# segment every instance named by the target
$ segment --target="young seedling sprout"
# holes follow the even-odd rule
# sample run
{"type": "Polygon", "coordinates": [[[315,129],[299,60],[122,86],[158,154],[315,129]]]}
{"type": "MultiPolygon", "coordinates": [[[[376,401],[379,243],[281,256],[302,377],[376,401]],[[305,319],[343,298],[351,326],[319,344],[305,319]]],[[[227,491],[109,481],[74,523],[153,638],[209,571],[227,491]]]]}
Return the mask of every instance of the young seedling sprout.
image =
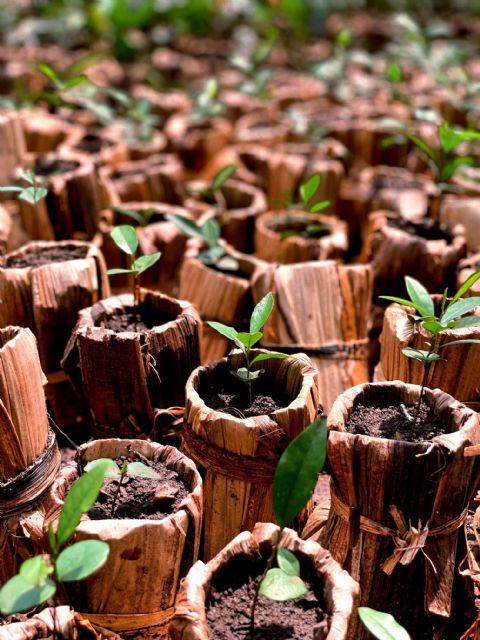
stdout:
{"type": "Polygon", "coordinates": [[[23,186],[9,185],[0,187],[0,192],[7,192],[18,193],[18,198],[32,205],[36,204],[46,197],[48,191],[45,187],[40,185],[34,171],[30,170],[19,169],[17,173],[19,178],[25,181],[28,186],[23,186]]]}
{"type": "Polygon", "coordinates": [[[272,75],[272,70],[264,66],[274,46],[277,37],[273,35],[260,42],[249,58],[244,55],[235,55],[230,58],[229,62],[236,70],[241,72],[244,77],[237,88],[240,92],[260,98],[268,98],[269,94],[267,87],[269,81],[272,75]]]}
{"type": "Polygon", "coordinates": [[[194,193],[199,195],[206,202],[217,205],[223,209],[226,209],[226,204],[225,199],[221,191],[221,189],[225,183],[235,172],[237,168],[235,164],[231,164],[222,168],[214,177],[206,187],[194,187],[194,193]]]}
{"type": "Polygon", "coordinates": [[[245,357],[245,366],[240,367],[235,371],[231,371],[232,375],[247,386],[249,402],[251,406],[253,400],[252,393],[252,386],[254,382],[258,380],[265,370],[263,369],[252,370],[253,365],[266,360],[276,358],[284,358],[289,357],[285,354],[272,352],[260,353],[253,357],[251,351],[252,347],[262,339],[263,335],[261,331],[268,319],[274,306],[274,300],[273,295],[270,291],[255,307],[250,318],[249,332],[238,332],[233,328],[216,321],[208,321],[208,325],[212,327],[222,335],[235,343],[238,348],[242,351],[245,357]]]}
{"type": "Polygon", "coordinates": [[[396,621],[392,615],[375,610],[368,607],[358,607],[358,614],[363,624],[372,635],[379,640],[411,640],[410,636],[406,630],[396,621]]]}
{"type": "Polygon", "coordinates": [[[3,615],[24,612],[44,603],[55,595],[59,583],[82,580],[90,576],[104,565],[109,553],[108,543],[98,540],[86,540],[70,544],[71,539],[83,513],[89,510],[96,500],[100,491],[108,465],[104,462],[79,478],[72,486],[66,497],[60,515],[56,532],[50,523],[48,527],[48,540],[51,553],[35,556],[22,563],[18,574],[6,582],[0,590],[0,610],[3,615]]]}
{"type": "Polygon", "coordinates": [[[218,100],[218,98],[220,91],[220,84],[216,78],[211,77],[206,82],[202,91],[195,96],[193,106],[190,115],[190,119],[193,124],[206,118],[211,118],[220,115],[225,109],[224,105],[218,100]]]}
{"type": "Polygon", "coordinates": [[[119,466],[114,460],[107,458],[101,458],[90,462],[85,466],[84,470],[88,472],[100,466],[106,469],[105,478],[118,480],[117,486],[114,494],[112,500],[109,517],[113,518],[116,512],[118,499],[121,489],[129,477],[138,477],[154,479],[160,479],[160,475],[152,469],[143,463],[138,461],[130,462],[125,461],[119,466]]]}
{"type": "Polygon", "coordinates": [[[300,597],[306,593],[308,589],[300,576],[300,563],[294,554],[280,545],[283,529],[288,526],[307,504],[313,493],[318,477],[325,463],[327,448],[327,437],[326,418],[322,417],[317,419],[289,444],[280,458],[274,475],[273,494],[274,510],[279,530],[266,566],[258,584],[252,604],[250,618],[250,634],[253,639],[256,604],[260,594],[272,600],[284,601],[300,597]],[[278,566],[272,569],[275,558],[278,566]]]}
{"type": "Polygon", "coordinates": [[[120,216],[125,216],[133,220],[138,223],[142,227],[147,226],[156,213],[156,209],[154,207],[150,207],[146,209],[142,209],[137,211],[135,210],[120,206],[111,206],[111,210],[116,214],[120,216]]]}
{"type": "Polygon", "coordinates": [[[125,253],[130,256],[130,268],[112,268],[107,271],[107,275],[126,274],[131,274],[133,277],[133,294],[134,308],[137,309],[139,302],[139,279],[140,275],[158,261],[161,256],[160,252],[142,256],[136,258],[136,252],[138,248],[138,237],[135,228],[129,225],[121,225],[111,230],[110,235],[118,247],[125,253]]]}
{"type": "Polygon", "coordinates": [[[407,357],[419,361],[424,367],[420,393],[413,419],[413,426],[416,426],[424,391],[432,364],[443,359],[440,354],[441,350],[452,345],[469,343],[480,344],[480,339],[460,339],[440,344],[440,336],[445,330],[456,329],[480,325],[480,317],[471,313],[480,303],[480,297],[476,296],[465,298],[461,297],[468,292],[475,282],[480,279],[480,271],[477,271],[464,281],[447,305],[448,289],[445,289],[441,302],[440,313],[436,315],[434,302],[427,290],[421,283],[409,276],[404,277],[409,300],[392,296],[380,296],[380,298],[401,304],[414,309],[416,313],[408,315],[408,323],[405,329],[405,337],[409,337],[413,332],[416,325],[420,325],[429,337],[425,341],[426,349],[417,349],[409,347],[402,349],[402,353],[407,357]]]}

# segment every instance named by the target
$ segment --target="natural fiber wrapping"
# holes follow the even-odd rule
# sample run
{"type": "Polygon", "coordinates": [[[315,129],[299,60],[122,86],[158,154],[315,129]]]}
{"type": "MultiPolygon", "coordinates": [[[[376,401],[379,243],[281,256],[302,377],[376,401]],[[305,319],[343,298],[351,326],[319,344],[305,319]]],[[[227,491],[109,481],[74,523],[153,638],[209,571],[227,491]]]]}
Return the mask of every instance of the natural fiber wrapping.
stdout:
{"type": "MultiPolygon", "coordinates": [[[[15,174],[17,167],[22,165],[26,154],[26,147],[24,134],[22,129],[19,115],[13,110],[6,110],[2,109],[0,112],[0,145],[2,161],[0,167],[0,185],[12,184],[16,177],[15,174]]],[[[9,194],[0,194],[0,200],[9,198],[9,194]]]]}
{"type": "MultiPolygon", "coordinates": [[[[480,443],[479,416],[440,390],[425,390],[424,400],[450,432],[422,444],[352,434],[345,431],[345,422],[357,404],[380,406],[403,402],[406,406],[416,403],[421,387],[396,382],[370,383],[353,387],[338,398],[328,416],[328,457],[332,480],[331,485],[332,504],[328,520],[321,533],[321,542],[353,577],[359,581],[362,595],[360,603],[385,612],[394,606],[396,614],[407,623],[407,629],[416,629],[425,611],[447,618],[451,612],[451,593],[454,574],[458,532],[479,479],[479,467],[474,458],[463,458],[466,446],[480,443]],[[429,530],[422,542],[404,542],[412,532],[401,533],[389,512],[394,506],[407,523],[421,529],[428,523],[429,530]],[[405,554],[395,547],[404,545],[414,561],[401,567],[394,563],[407,561],[405,554]],[[387,575],[380,566],[387,560],[392,575],[387,575]]],[[[362,640],[369,635],[358,623],[348,638],[362,640]]]]}
{"type": "Polygon", "coordinates": [[[451,227],[457,224],[461,224],[465,230],[467,248],[469,252],[474,252],[480,250],[480,197],[463,197],[451,194],[447,194],[442,197],[440,204],[439,215],[440,222],[446,224],[451,227]]]}
{"type": "MultiPolygon", "coordinates": [[[[262,551],[264,559],[271,549],[277,535],[278,527],[268,523],[257,523],[253,529],[252,533],[245,531],[239,534],[206,564],[199,561],[192,568],[183,582],[176,601],[175,610],[169,629],[171,640],[208,640],[209,636],[206,614],[206,607],[211,585],[215,585],[218,572],[226,568],[232,559],[245,558],[251,561],[257,560],[262,551]]],[[[356,616],[356,606],[359,592],[358,585],[332,558],[329,553],[313,542],[300,540],[294,531],[284,528],[280,544],[294,553],[302,562],[307,563],[312,568],[323,588],[329,620],[329,630],[324,640],[344,640],[347,636],[347,630],[350,620],[356,616]]]]}
{"type": "Polygon", "coordinates": [[[244,419],[207,407],[200,394],[201,388],[218,387],[231,368],[235,369],[243,364],[243,355],[235,351],[230,361],[225,358],[194,370],[186,385],[186,407],[184,423],[184,450],[196,463],[205,468],[204,485],[205,509],[204,558],[210,559],[230,540],[242,530],[251,529],[257,521],[270,521],[274,518],[272,497],[273,477],[276,464],[286,445],[316,418],[318,406],[317,373],[307,356],[299,353],[284,360],[273,359],[262,362],[266,379],[270,380],[277,393],[283,393],[288,403],[286,407],[275,411],[269,416],[260,416],[244,419]]]}

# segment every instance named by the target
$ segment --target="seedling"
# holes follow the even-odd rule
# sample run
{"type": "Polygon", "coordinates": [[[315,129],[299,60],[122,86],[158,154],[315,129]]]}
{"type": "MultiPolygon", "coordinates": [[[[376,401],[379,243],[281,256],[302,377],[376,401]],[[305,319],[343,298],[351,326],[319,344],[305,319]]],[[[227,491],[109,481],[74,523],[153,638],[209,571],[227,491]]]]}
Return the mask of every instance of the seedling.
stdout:
{"type": "Polygon", "coordinates": [[[358,614],[363,624],[373,636],[379,640],[411,640],[407,631],[396,621],[392,615],[375,610],[368,607],[358,607],[358,614]]]}
{"type": "Polygon", "coordinates": [[[279,460],[274,477],[273,492],[274,511],[277,522],[280,527],[265,569],[259,581],[252,605],[250,617],[250,631],[253,639],[255,611],[259,594],[276,601],[286,601],[303,595],[309,590],[300,576],[300,563],[293,553],[280,545],[283,529],[288,526],[307,504],[314,491],[318,476],[325,463],[327,448],[327,438],[326,417],[320,417],[310,425],[288,445],[279,460]],[[278,566],[272,569],[275,558],[278,566]]]}
{"type": "Polygon", "coordinates": [[[48,527],[48,540],[51,553],[35,556],[22,563],[18,574],[5,583],[0,590],[0,610],[3,615],[27,611],[45,602],[56,594],[59,583],[76,581],[85,579],[102,567],[108,558],[109,548],[108,543],[98,540],[85,540],[67,546],[71,539],[83,513],[89,510],[96,500],[100,491],[108,465],[104,462],[83,475],[73,484],[64,501],[56,532],[50,523],[48,527]]]}
{"type": "Polygon", "coordinates": [[[27,182],[28,186],[24,187],[14,185],[0,186],[0,192],[7,192],[18,193],[18,198],[32,205],[36,204],[46,197],[48,190],[39,184],[38,179],[33,170],[18,169],[18,177],[27,182]]]}
{"type": "Polygon", "coordinates": [[[424,367],[420,394],[412,420],[414,428],[416,426],[425,388],[432,363],[443,360],[439,351],[451,345],[469,343],[480,344],[480,340],[474,339],[458,339],[440,345],[439,336],[446,330],[480,325],[480,317],[469,313],[480,304],[480,297],[461,298],[464,294],[468,292],[475,282],[480,279],[480,269],[466,279],[452,298],[447,304],[448,289],[445,289],[441,302],[440,315],[436,315],[434,302],[427,290],[422,284],[413,278],[406,276],[405,283],[409,299],[400,298],[392,296],[380,296],[380,298],[401,304],[413,309],[417,312],[408,316],[408,323],[405,329],[405,338],[410,337],[418,324],[431,336],[425,342],[426,349],[416,349],[409,347],[402,349],[402,353],[407,357],[421,362],[424,367]]]}
{"type": "Polygon", "coordinates": [[[243,353],[245,357],[245,366],[241,367],[235,371],[230,372],[233,376],[245,384],[248,390],[249,403],[252,404],[252,385],[266,371],[263,369],[252,370],[253,365],[266,360],[276,358],[284,358],[289,357],[285,354],[268,352],[259,354],[252,358],[251,348],[262,339],[263,335],[261,331],[268,319],[272,311],[274,304],[273,294],[269,291],[255,307],[250,318],[249,332],[238,332],[233,328],[216,321],[209,321],[206,323],[222,335],[235,343],[243,353]]]}
{"type": "Polygon", "coordinates": [[[270,36],[259,43],[250,58],[243,55],[236,55],[231,57],[229,61],[232,66],[243,74],[244,78],[237,88],[240,92],[262,98],[268,98],[267,86],[272,74],[271,69],[265,67],[264,64],[268,58],[273,48],[276,38],[275,36],[270,36]]]}
{"type": "Polygon", "coordinates": [[[226,181],[234,174],[237,168],[236,164],[231,164],[225,166],[217,173],[206,187],[201,187],[195,188],[194,193],[198,195],[207,203],[213,204],[217,205],[223,209],[226,209],[226,203],[221,190],[226,181]]]}
{"type": "Polygon", "coordinates": [[[118,482],[112,501],[109,517],[114,518],[117,507],[117,503],[121,488],[130,477],[138,477],[154,479],[160,479],[160,475],[148,466],[138,461],[130,462],[124,461],[120,467],[114,460],[107,458],[101,458],[90,462],[85,466],[84,470],[88,472],[100,466],[106,468],[105,478],[118,480],[118,482]]]}
{"type": "Polygon", "coordinates": [[[156,209],[152,207],[146,209],[138,210],[134,210],[127,208],[119,206],[111,206],[111,210],[116,214],[129,217],[143,227],[147,226],[150,222],[152,218],[156,213],[156,209]]]}
{"type": "Polygon", "coordinates": [[[107,275],[126,274],[131,274],[133,277],[133,292],[134,308],[137,308],[139,303],[139,279],[140,275],[158,261],[161,256],[161,252],[157,252],[136,258],[136,252],[138,248],[138,237],[135,228],[129,225],[121,225],[111,230],[110,235],[118,247],[125,253],[130,256],[130,268],[112,268],[107,271],[107,275]]]}
{"type": "Polygon", "coordinates": [[[190,116],[190,120],[194,123],[202,120],[206,118],[211,118],[221,114],[225,109],[224,105],[218,100],[218,98],[220,91],[220,86],[218,80],[212,77],[207,80],[202,91],[195,96],[193,105],[190,116]]]}

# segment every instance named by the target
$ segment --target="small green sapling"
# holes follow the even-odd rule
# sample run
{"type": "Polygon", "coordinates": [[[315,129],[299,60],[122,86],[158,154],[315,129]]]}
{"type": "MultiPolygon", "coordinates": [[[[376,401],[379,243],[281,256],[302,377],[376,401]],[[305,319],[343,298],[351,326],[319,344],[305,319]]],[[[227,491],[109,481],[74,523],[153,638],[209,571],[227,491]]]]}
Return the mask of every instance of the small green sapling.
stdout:
{"type": "Polygon", "coordinates": [[[274,295],[270,292],[255,306],[250,319],[249,332],[238,332],[233,328],[216,321],[209,321],[206,323],[225,337],[234,342],[243,353],[245,357],[245,366],[241,367],[235,371],[231,371],[232,375],[247,386],[250,405],[252,404],[252,384],[259,379],[266,370],[262,369],[252,370],[253,365],[266,360],[276,358],[284,358],[288,357],[286,354],[269,352],[258,354],[252,358],[251,348],[262,339],[263,335],[261,331],[268,319],[272,311],[274,304],[274,295]]]}
{"type": "Polygon", "coordinates": [[[139,303],[139,279],[140,275],[158,261],[161,256],[160,252],[142,256],[136,258],[136,252],[138,248],[138,237],[135,228],[129,225],[121,225],[111,230],[110,235],[118,247],[125,253],[130,256],[130,268],[112,268],[107,271],[107,275],[126,274],[132,274],[134,283],[133,286],[133,292],[134,308],[137,308],[139,303]]]}
{"type": "Polygon", "coordinates": [[[18,177],[26,182],[28,186],[20,186],[14,185],[0,186],[0,192],[7,192],[18,193],[18,198],[32,205],[36,204],[46,197],[48,190],[38,182],[38,179],[33,170],[18,169],[18,177]]]}
{"type": "Polygon", "coordinates": [[[200,196],[205,202],[217,205],[226,210],[226,204],[221,189],[225,183],[235,172],[237,168],[235,164],[231,164],[225,166],[216,174],[208,185],[204,187],[196,187],[192,188],[192,192],[196,195],[200,196]]]}
{"type": "Polygon", "coordinates": [[[375,610],[368,607],[358,607],[358,614],[363,624],[373,636],[379,640],[411,640],[407,631],[396,621],[392,615],[375,610]]]}
{"type": "Polygon", "coordinates": [[[224,105],[218,100],[220,92],[220,84],[216,78],[211,77],[206,81],[202,91],[195,96],[193,105],[190,114],[190,121],[194,124],[207,118],[211,118],[220,115],[225,109],[224,105]]]}
{"type": "Polygon", "coordinates": [[[464,281],[451,300],[447,304],[448,289],[445,289],[442,299],[439,314],[436,313],[434,302],[429,293],[423,285],[412,277],[406,276],[405,283],[409,299],[400,298],[392,296],[380,296],[380,298],[401,304],[414,309],[417,313],[408,315],[408,324],[404,330],[405,337],[409,337],[413,332],[416,325],[420,325],[430,336],[425,342],[426,349],[416,349],[409,347],[402,349],[402,353],[406,356],[422,363],[424,370],[419,398],[416,407],[412,425],[416,426],[424,391],[432,363],[442,360],[440,351],[446,347],[457,344],[473,343],[480,344],[480,340],[472,339],[459,339],[439,345],[439,337],[442,332],[451,329],[456,329],[480,325],[480,317],[470,313],[480,304],[480,297],[476,296],[465,298],[461,297],[468,292],[475,282],[480,279],[480,271],[477,271],[464,281]]]}
{"type": "Polygon", "coordinates": [[[72,486],[66,497],[55,533],[50,522],[48,529],[49,554],[37,555],[23,562],[18,574],[5,583],[0,590],[0,610],[3,615],[27,611],[42,604],[55,595],[59,583],[83,580],[102,567],[106,561],[109,553],[108,543],[97,540],[85,540],[69,545],[74,532],[80,521],[82,514],[89,510],[96,500],[100,491],[108,465],[103,463],[80,477],[72,486]]]}
{"type": "Polygon", "coordinates": [[[146,209],[136,210],[120,206],[111,206],[111,210],[116,214],[120,216],[125,216],[133,220],[141,226],[144,227],[148,225],[153,217],[157,212],[154,207],[150,207],[146,209]]]}

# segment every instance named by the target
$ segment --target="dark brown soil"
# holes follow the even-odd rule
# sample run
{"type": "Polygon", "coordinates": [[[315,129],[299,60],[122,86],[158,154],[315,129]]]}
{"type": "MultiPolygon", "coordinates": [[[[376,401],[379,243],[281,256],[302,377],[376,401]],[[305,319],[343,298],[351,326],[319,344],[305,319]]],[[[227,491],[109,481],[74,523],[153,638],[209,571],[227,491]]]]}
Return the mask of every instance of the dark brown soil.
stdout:
{"type": "Polygon", "coordinates": [[[430,440],[434,437],[448,432],[444,424],[435,416],[431,412],[429,407],[422,401],[417,422],[414,427],[415,406],[393,405],[379,407],[365,406],[361,404],[357,405],[347,421],[346,426],[348,432],[361,435],[413,442],[425,442],[430,440]],[[408,413],[412,417],[411,421],[408,417],[408,413]]]}
{"type": "Polygon", "coordinates": [[[256,580],[251,577],[247,583],[236,589],[229,588],[221,592],[214,592],[211,596],[207,616],[210,640],[238,640],[251,638],[255,640],[313,640],[315,626],[328,624],[327,618],[322,608],[322,595],[313,590],[298,599],[284,602],[276,602],[260,596],[256,608],[254,633],[250,636],[250,611],[255,589],[256,580]]]}
{"type": "MultiPolygon", "coordinates": [[[[182,501],[188,494],[184,484],[176,472],[167,468],[163,463],[150,461],[143,457],[135,458],[154,470],[160,475],[162,479],[155,479],[127,476],[123,479],[116,502],[115,512],[112,516],[112,508],[119,481],[115,479],[106,479],[97,501],[87,514],[92,520],[107,519],[143,519],[160,520],[177,511],[182,501]]],[[[121,457],[115,460],[120,467],[125,460],[129,462],[134,459],[121,457]]]]}
{"type": "Polygon", "coordinates": [[[51,159],[40,154],[35,161],[34,171],[37,176],[48,176],[52,174],[60,174],[69,172],[76,169],[80,166],[79,162],[63,160],[55,158],[51,159]]]}
{"type": "Polygon", "coordinates": [[[84,151],[88,153],[93,154],[100,152],[104,147],[112,146],[112,142],[102,139],[99,135],[93,134],[86,134],[80,141],[75,148],[79,150],[84,151]]]}
{"type": "Polygon", "coordinates": [[[307,228],[311,225],[317,225],[318,223],[315,219],[303,218],[290,218],[286,216],[284,217],[274,218],[267,224],[271,229],[285,238],[292,235],[314,240],[324,237],[330,234],[331,230],[331,226],[327,224],[323,225],[319,230],[312,233],[307,231],[307,228]]]}
{"type": "Polygon", "coordinates": [[[452,242],[453,237],[449,230],[445,227],[439,224],[437,220],[430,218],[418,223],[413,223],[400,218],[393,218],[388,220],[389,225],[413,235],[418,236],[426,240],[444,240],[448,243],[452,242]]]}
{"type": "Polygon", "coordinates": [[[213,409],[227,413],[236,417],[243,418],[272,414],[273,412],[286,406],[290,401],[286,401],[272,390],[261,384],[257,386],[253,383],[252,390],[253,401],[250,405],[248,394],[248,389],[240,387],[232,377],[232,382],[227,380],[220,391],[213,390],[213,389],[202,391],[201,396],[206,405],[213,409]]]}
{"type": "Polygon", "coordinates": [[[32,251],[20,257],[13,256],[6,259],[3,268],[14,268],[37,267],[45,264],[57,262],[63,262],[78,259],[82,259],[86,257],[88,251],[88,247],[81,247],[73,245],[72,246],[51,247],[39,250],[32,251]]]}
{"type": "Polygon", "coordinates": [[[204,263],[206,267],[212,270],[227,276],[236,277],[249,281],[252,275],[247,273],[241,270],[222,268],[220,265],[211,263],[204,263]]]}
{"type": "Polygon", "coordinates": [[[134,313],[132,308],[127,308],[120,313],[110,316],[96,323],[99,327],[102,323],[107,328],[115,332],[130,331],[142,332],[164,324],[175,319],[173,315],[162,314],[151,309],[146,310],[140,307],[137,313],[134,313]]]}

